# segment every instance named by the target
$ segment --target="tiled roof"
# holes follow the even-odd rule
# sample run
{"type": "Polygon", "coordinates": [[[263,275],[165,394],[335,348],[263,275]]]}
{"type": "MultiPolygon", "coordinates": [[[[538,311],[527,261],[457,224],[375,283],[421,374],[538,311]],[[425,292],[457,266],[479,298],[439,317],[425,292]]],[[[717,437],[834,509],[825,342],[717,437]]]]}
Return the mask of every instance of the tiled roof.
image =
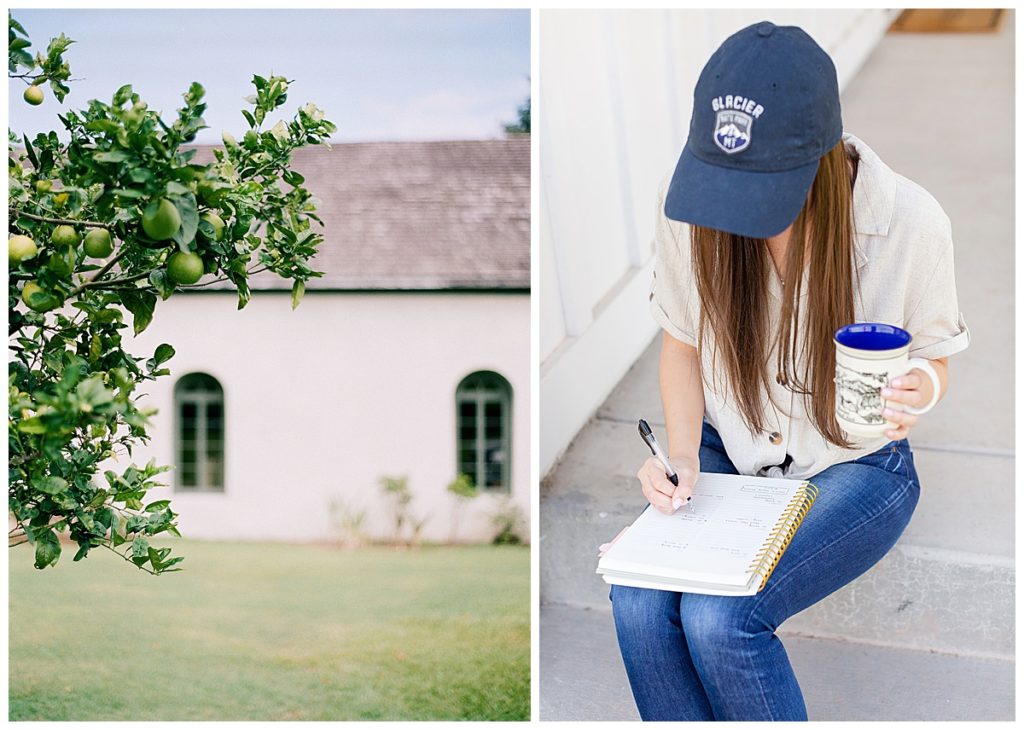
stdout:
{"type": "MultiPolygon", "coordinates": [[[[325,275],[307,283],[307,289],[528,289],[530,285],[530,140],[527,136],[496,140],[460,141],[343,143],[300,150],[293,155],[293,167],[306,178],[305,186],[321,201],[317,212],[324,221],[324,241],[312,265],[325,275]]],[[[273,275],[261,274],[249,280],[253,289],[289,288],[290,283],[273,275]]],[[[209,148],[201,150],[200,158],[209,158],[209,148]]]]}

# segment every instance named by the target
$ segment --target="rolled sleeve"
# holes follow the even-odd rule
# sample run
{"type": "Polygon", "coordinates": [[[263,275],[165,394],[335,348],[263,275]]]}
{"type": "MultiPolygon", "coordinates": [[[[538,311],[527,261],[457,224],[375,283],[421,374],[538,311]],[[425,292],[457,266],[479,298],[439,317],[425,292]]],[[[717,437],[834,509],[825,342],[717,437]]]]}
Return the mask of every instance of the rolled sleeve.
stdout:
{"type": "MultiPolygon", "coordinates": [[[[910,302],[916,301],[903,327],[913,336],[910,352],[911,356],[932,359],[947,357],[968,348],[970,340],[970,333],[963,316],[958,307],[954,273],[954,261],[951,231],[948,218],[943,215],[943,224],[934,235],[933,245],[926,247],[932,258],[933,266],[930,276],[920,279],[917,286],[909,286],[910,302]]],[[[930,267],[922,266],[925,272],[930,267]]]]}
{"type": "Polygon", "coordinates": [[[652,316],[662,328],[675,338],[693,347],[697,347],[696,318],[693,306],[698,300],[689,262],[689,252],[686,243],[665,215],[663,209],[665,192],[668,182],[667,178],[663,183],[658,198],[655,229],[655,255],[654,270],[650,295],[650,305],[652,316]]]}

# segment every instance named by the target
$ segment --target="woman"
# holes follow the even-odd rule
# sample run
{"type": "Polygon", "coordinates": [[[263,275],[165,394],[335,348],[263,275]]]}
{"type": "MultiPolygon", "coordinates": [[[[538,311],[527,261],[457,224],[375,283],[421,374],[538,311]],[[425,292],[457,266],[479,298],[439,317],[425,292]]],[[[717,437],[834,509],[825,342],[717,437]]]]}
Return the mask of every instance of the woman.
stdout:
{"type": "MultiPolygon", "coordinates": [[[[763,22],[744,29],[727,39],[711,58],[698,79],[688,142],[659,199],[652,312],[664,329],[660,366],[660,387],[668,435],[668,453],[680,480],[674,487],[658,460],[650,458],[638,472],[643,494],[655,508],[669,515],[686,502],[699,471],[810,479],[820,491],[816,501],[762,590],[752,596],[717,596],[612,586],[611,597],[619,644],[637,705],[643,719],[743,720],[808,718],[800,688],[775,629],[788,617],[812,605],[862,574],[890,550],[913,515],[920,489],[907,436],[919,417],[886,409],[890,428],[879,438],[852,438],[836,423],[833,332],[843,325],[863,321],[894,323],[913,334],[910,356],[927,358],[939,373],[940,398],[947,388],[947,357],[969,346],[969,333],[957,308],[949,219],[928,192],[889,169],[863,141],[843,132],[835,68],[827,55],[802,29],[763,22]]],[[[916,370],[889,382],[882,397],[915,408],[931,402],[933,384],[916,370]]]]}

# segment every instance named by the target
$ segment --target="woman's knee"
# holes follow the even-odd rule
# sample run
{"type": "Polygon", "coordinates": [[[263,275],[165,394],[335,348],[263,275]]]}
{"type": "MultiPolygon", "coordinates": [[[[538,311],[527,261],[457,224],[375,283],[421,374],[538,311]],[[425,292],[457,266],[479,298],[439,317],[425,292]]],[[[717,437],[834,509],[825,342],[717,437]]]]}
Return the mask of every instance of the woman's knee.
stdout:
{"type": "Polygon", "coordinates": [[[688,643],[692,648],[707,647],[722,647],[747,640],[763,632],[771,633],[773,628],[768,621],[758,615],[754,608],[755,602],[752,597],[716,596],[700,594],[684,594],[680,604],[680,622],[688,643]]]}
{"type": "Polygon", "coordinates": [[[678,600],[679,594],[671,592],[618,585],[612,585],[610,595],[617,632],[635,635],[656,635],[662,631],[679,629],[679,611],[678,600]]]}

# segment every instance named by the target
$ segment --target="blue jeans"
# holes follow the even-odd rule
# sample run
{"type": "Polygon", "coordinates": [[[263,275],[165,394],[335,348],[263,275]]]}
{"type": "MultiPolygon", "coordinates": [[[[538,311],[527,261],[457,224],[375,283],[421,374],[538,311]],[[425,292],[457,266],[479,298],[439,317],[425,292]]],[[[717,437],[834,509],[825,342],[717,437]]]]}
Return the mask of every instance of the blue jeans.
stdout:
{"type": "MultiPolygon", "coordinates": [[[[910,520],[918,500],[920,488],[908,442],[904,438],[855,461],[836,464],[810,478],[820,493],[763,589],[753,596],[717,596],[612,585],[611,597],[618,642],[637,707],[643,720],[807,720],[807,714],[801,690],[776,629],[789,617],[819,601],[867,571],[891,549],[910,520]]],[[[737,473],[715,429],[705,422],[700,450],[700,468],[706,472],[737,473]]]]}

